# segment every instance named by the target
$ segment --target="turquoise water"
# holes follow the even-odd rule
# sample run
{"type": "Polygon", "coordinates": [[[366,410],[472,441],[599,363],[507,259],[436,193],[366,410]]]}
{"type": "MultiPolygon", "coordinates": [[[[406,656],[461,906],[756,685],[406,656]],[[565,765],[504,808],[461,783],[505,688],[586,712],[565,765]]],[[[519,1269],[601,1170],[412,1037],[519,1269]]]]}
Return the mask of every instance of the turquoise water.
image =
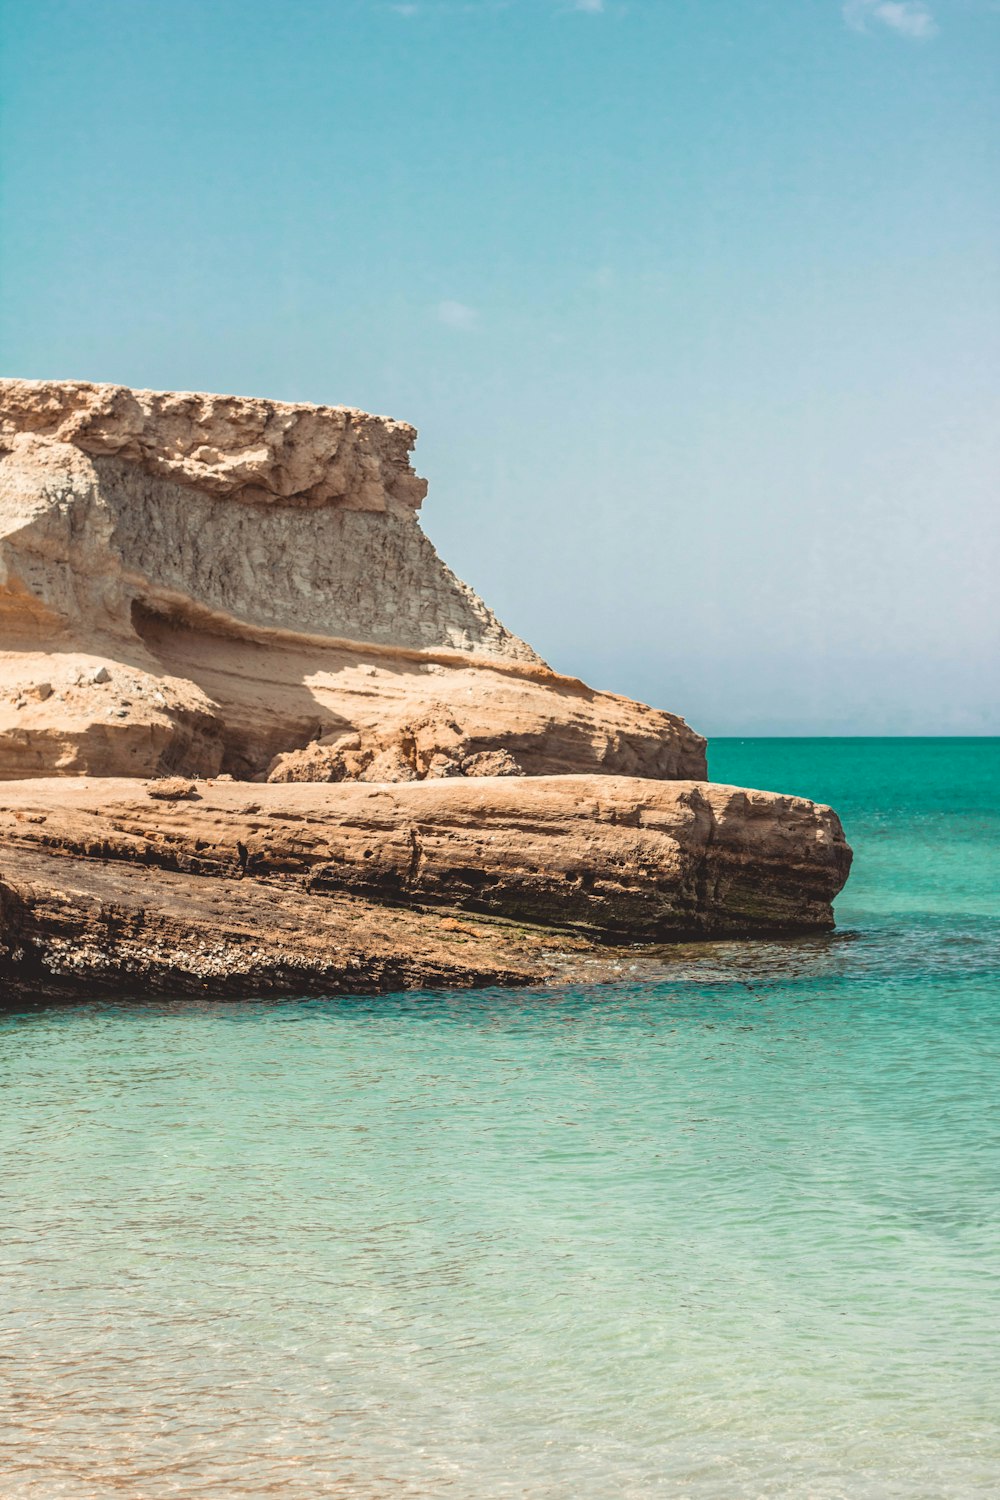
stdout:
{"type": "Polygon", "coordinates": [[[992,1496],[1000,1485],[1000,878],[1000,744],[996,741],[717,741],[710,757],[714,778],[810,794],[839,807],[857,856],[832,939],[681,951],[663,979],[568,991],[422,995],[271,1004],[83,1005],[0,1017],[3,1163],[0,1490],[5,1499],[316,1496],[564,1499],[992,1496]]]}

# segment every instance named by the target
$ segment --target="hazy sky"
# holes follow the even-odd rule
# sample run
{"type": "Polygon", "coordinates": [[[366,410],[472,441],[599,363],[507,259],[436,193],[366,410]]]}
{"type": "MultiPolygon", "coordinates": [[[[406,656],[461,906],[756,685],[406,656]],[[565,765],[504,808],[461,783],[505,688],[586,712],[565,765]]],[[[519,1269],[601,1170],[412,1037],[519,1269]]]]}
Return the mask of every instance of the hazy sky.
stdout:
{"type": "Polygon", "coordinates": [[[1000,276],[1000,5],[986,0],[519,0],[2,0],[2,201],[0,331],[3,372],[351,404],[409,419],[422,431],[415,462],[431,485],[423,522],[445,559],[558,668],[681,712],[703,732],[1000,733],[1000,525],[998,519],[1000,276]]]}

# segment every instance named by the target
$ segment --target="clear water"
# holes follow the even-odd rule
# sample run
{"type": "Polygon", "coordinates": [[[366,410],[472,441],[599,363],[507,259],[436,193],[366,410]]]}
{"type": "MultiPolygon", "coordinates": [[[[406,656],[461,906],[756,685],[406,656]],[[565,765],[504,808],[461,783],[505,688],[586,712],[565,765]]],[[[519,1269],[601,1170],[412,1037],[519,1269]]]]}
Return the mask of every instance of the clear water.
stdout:
{"type": "Polygon", "coordinates": [[[607,1500],[611,1497],[992,1497],[1000,1487],[1000,919],[1000,744],[954,741],[720,741],[710,761],[715,778],[811,794],[839,807],[858,856],[832,940],[679,952],[666,980],[563,992],[426,995],[284,1004],[85,1005],[7,1015],[0,1024],[3,1170],[0,1372],[5,1384],[0,1491],[5,1498],[364,1496],[607,1500]]]}

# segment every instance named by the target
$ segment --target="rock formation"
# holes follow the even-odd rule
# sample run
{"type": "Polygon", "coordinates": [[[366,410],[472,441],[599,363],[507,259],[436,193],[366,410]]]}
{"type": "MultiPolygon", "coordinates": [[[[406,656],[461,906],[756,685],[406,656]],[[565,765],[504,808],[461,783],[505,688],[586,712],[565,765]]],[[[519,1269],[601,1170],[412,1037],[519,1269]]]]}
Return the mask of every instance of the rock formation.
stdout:
{"type": "Polygon", "coordinates": [[[678,719],[556,675],[441,562],[415,517],[426,488],[408,464],[416,433],[401,423],[355,411],[219,396],[155,393],[73,383],[3,381],[0,395],[0,776],[218,774],[252,777],[395,780],[459,774],[481,754],[503,750],[527,773],[586,771],[671,778],[705,776],[704,741],[678,719]]]}
{"type": "Polygon", "coordinates": [[[798,799],[707,784],[704,741],[679,718],[557,675],[440,561],[416,520],[425,487],[409,465],[413,428],[354,410],[67,383],[0,381],[0,985],[25,996],[128,987],[209,994],[380,989],[415,984],[525,983],[608,967],[608,945],[827,930],[851,857],[835,813],[798,799]]]}
{"type": "Polygon", "coordinates": [[[527,983],[574,970],[594,976],[602,945],[822,931],[832,926],[831,900],[845,880],[851,858],[835,813],[801,799],[702,783],[591,776],[513,779],[443,779],[412,785],[261,785],[80,779],[8,783],[0,815],[0,981],[22,992],[52,994],[146,988],[193,993],[354,991],[447,984],[527,983]]]}

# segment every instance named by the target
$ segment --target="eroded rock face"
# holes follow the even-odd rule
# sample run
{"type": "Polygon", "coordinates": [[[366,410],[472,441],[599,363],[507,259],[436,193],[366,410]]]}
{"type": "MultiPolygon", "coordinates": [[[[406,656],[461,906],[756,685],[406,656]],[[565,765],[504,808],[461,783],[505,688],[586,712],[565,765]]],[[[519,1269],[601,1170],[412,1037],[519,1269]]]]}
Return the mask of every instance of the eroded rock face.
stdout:
{"type": "Polygon", "coordinates": [[[0,443],[10,448],[28,436],[71,448],[96,458],[116,457],[146,472],[212,496],[251,505],[338,507],[384,512],[394,504],[407,508],[420,506],[427,484],[413,473],[408,459],[417,434],[410,425],[345,407],[307,406],[244,397],[180,392],[156,392],[83,382],[2,381],[0,443]]]}
{"type": "Polygon", "coordinates": [[[851,858],[835,813],[799,799],[706,784],[705,743],[681,719],[556,674],[441,562],[416,521],[424,486],[409,467],[412,428],[352,410],[66,383],[0,382],[0,781],[0,991],[27,996],[136,989],[209,994],[351,991],[609,977],[608,945],[827,931],[851,858]]]}
{"type": "Polygon", "coordinates": [[[484,774],[470,767],[483,755],[504,752],[512,770],[538,774],[580,771],[670,778],[705,776],[704,741],[681,720],[556,675],[441,562],[416,520],[426,485],[411,470],[412,427],[350,409],[294,405],[236,397],[150,392],[81,383],[3,381],[0,395],[0,778],[63,774],[140,775],[163,774],[387,779],[484,774]],[[331,741],[358,736],[354,758],[327,753],[331,741]]]}
{"type": "Polygon", "coordinates": [[[527,983],[566,977],[611,977],[612,964],[599,945],[822,932],[833,926],[831,902],[847,877],[851,856],[835,813],[801,799],[700,783],[573,776],[523,779],[440,779],[395,786],[204,783],[163,800],[158,783],[81,779],[13,784],[0,811],[0,981],[13,993],[64,994],[131,987],[208,994],[379,990],[438,984],[527,983]]]}
{"type": "Polygon", "coordinates": [[[480,599],[446,568],[417,524],[415,513],[427,487],[408,465],[415,432],[408,425],[343,408],[301,407],[240,398],[136,392],[116,387],[0,381],[0,550],[8,625],[13,633],[23,612],[29,640],[43,621],[53,630],[93,630],[135,640],[131,611],[136,602],[165,616],[239,635],[243,627],[421,650],[458,650],[538,664],[536,653],[504,629],[480,599]]]}

